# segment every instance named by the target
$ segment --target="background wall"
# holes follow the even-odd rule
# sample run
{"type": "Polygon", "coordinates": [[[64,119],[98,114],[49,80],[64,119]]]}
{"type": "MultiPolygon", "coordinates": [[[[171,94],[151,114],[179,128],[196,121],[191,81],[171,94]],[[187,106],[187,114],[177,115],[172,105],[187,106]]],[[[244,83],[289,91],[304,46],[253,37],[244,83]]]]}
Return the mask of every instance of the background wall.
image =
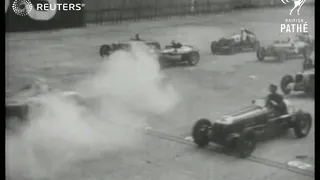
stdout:
{"type": "MultiPolygon", "coordinates": [[[[6,22],[5,26],[6,28],[6,32],[28,31],[41,30],[45,30],[61,28],[78,27],[85,25],[84,18],[84,8],[80,11],[52,11],[48,12],[32,10],[30,14],[26,16],[20,16],[14,13],[12,6],[14,0],[6,0],[5,3],[6,8],[5,9],[5,14],[6,22]]],[[[54,0],[58,3],[82,3],[82,0],[54,0]]],[[[31,4],[35,5],[38,3],[47,3],[46,0],[39,1],[41,0],[31,0],[31,4]]]]}
{"type": "MultiPolygon", "coordinates": [[[[96,23],[111,22],[120,22],[124,20],[154,19],[160,17],[180,16],[191,15],[214,13],[240,8],[249,8],[270,6],[285,5],[279,0],[51,0],[60,3],[84,3],[85,5],[84,10],[80,11],[58,11],[52,18],[45,20],[40,20],[26,16],[27,17],[21,17],[14,14],[11,6],[14,0],[6,0],[6,31],[23,31],[49,29],[76,27],[84,26],[87,23],[96,23]]],[[[47,1],[49,0],[31,0],[33,4],[47,1]]],[[[314,3],[314,0],[307,0],[305,4],[310,4],[314,3]]],[[[293,1],[288,4],[292,5],[293,1]]]]}

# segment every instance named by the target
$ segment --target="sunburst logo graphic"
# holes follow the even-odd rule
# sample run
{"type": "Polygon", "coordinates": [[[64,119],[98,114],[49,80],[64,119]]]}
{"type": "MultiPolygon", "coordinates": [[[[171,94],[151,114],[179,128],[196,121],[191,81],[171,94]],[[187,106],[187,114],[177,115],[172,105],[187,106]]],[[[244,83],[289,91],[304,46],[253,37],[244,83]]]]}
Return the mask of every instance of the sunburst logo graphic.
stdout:
{"type": "Polygon", "coordinates": [[[14,12],[15,13],[20,16],[25,16],[27,15],[32,11],[33,7],[32,3],[28,0],[15,0],[13,3],[12,7],[14,12]]]}

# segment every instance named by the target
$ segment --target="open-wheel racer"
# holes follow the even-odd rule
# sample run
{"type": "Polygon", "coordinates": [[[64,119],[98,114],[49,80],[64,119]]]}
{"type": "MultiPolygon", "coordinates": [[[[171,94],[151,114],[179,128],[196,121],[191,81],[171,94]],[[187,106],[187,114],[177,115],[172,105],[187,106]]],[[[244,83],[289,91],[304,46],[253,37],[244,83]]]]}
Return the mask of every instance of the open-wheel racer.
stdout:
{"type": "Polygon", "coordinates": [[[234,53],[240,52],[246,49],[250,49],[251,50],[256,51],[260,44],[255,34],[252,32],[244,28],[242,28],[239,33],[236,33],[230,36],[224,37],[222,38],[217,41],[213,41],[211,44],[211,51],[213,54],[217,54],[225,52],[227,52],[231,54],[236,54],[234,53]]]}
{"type": "Polygon", "coordinates": [[[194,142],[200,147],[205,147],[211,142],[218,144],[231,149],[235,151],[239,157],[244,158],[250,156],[255,149],[257,141],[265,140],[279,134],[285,130],[292,129],[297,138],[304,138],[309,134],[312,124],[312,118],[311,114],[305,111],[295,108],[288,100],[284,100],[286,108],[286,112],[279,112],[275,102],[266,102],[266,99],[257,99],[252,102],[252,105],[242,109],[234,113],[229,114],[214,122],[207,119],[201,119],[197,121],[193,127],[192,134],[194,142]]]}
{"type": "Polygon", "coordinates": [[[281,88],[284,94],[288,94],[292,91],[301,91],[306,93],[310,95],[310,96],[314,96],[315,86],[315,73],[314,68],[310,68],[310,69],[305,70],[296,74],[295,77],[288,75],[283,76],[280,83],[281,84],[281,88]]]}
{"type": "Polygon", "coordinates": [[[301,55],[305,58],[309,58],[314,48],[313,42],[312,40],[308,40],[305,36],[299,34],[294,36],[288,38],[288,39],[280,41],[280,40],[275,41],[271,44],[266,46],[260,46],[257,51],[256,53],[259,61],[263,61],[266,57],[275,57],[278,61],[282,61],[286,60],[290,57],[294,57],[301,56],[301,55]]]}
{"type": "Polygon", "coordinates": [[[72,101],[80,105],[85,105],[85,101],[77,92],[69,91],[62,91],[58,89],[53,89],[48,86],[42,79],[38,79],[33,83],[24,85],[18,92],[7,95],[5,104],[6,114],[6,130],[16,130],[16,128],[28,123],[30,118],[30,112],[36,109],[39,110],[46,104],[46,97],[50,96],[50,95],[72,101]]]}
{"type": "Polygon", "coordinates": [[[172,41],[171,45],[165,46],[165,49],[161,50],[159,54],[159,63],[163,66],[166,64],[171,64],[183,62],[187,62],[189,65],[193,66],[197,65],[200,59],[200,55],[199,51],[196,47],[189,45],[184,45],[180,43],[176,43],[175,41],[172,41]]]}
{"type": "Polygon", "coordinates": [[[115,42],[108,45],[109,44],[104,44],[100,46],[99,53],[101,57],[108,56],[114,52],[120,50],[130,50],[132,46],[133,45],[137,43],[142,43],[155,50],[160,50],[161,48],[161,47],[160,43],[152,40],[145,40],[140,38],[139,34],[136,34],[134,38],[132,38],[129,40],[119,42],[115,42]]]}

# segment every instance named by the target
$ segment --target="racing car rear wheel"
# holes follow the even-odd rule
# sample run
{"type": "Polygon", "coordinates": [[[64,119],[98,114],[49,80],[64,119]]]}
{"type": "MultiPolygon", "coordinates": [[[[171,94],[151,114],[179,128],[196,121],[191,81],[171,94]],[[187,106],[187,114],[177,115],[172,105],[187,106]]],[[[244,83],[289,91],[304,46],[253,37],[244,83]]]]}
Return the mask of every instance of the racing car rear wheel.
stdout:
{"type": "Polygon", "coordinates": [[[102,46],[101,44],[100,51],[99,52],[101,57],[108,56],[110,55],[111,47],[109,45],[103,44],[102,46]]]}
{"type": "Polygon", "coordinates": [[[265,57],[266,53],[266,51],[264,47],[259,47],[256,52],[257,52],[257,57],[259,61],[263,61],[265,57]]]}
{"type": "Polygon", "coordinates": [[[193,128],[192,135],[194,142],[200,147],[204,147],[208,145],[210,140],[209,134],[209,130],[212,126],[212,123],[207,119],[199,119],[195,124],[193,128]]]}
{"type": "Polygon", "coordinates": [[[280,82],[281,88],[284,94],[289,94],[291,91],[290,87],[289,89],[288,86],[289,84],[294,82],[294,80],[292,76],[290,75],[285,75],[281,80],[281,84],[280,82]]]}
{"type": "Polygon", "coordinates": [[[309,133],[311,129],[312,123],[312,119],[311,114],[307,113],[301,113],[296,115],[296,119],[294,123],[294,132],[297,138],[302,138],[306,137],[309,133]]]}
{"type": "Polygon", "coordinates": [[[251,155],[254,150],[255,150],[256,146],[256,142],[253,135],[247,134],[246,135],[242,135],[237,139],[236,148],[237,153],[240,158],[245,158],[251,155]]]}
{"type": "Polygon", "coordinates": [[[189,64],[193,66],[197,65],[199,61],[200,57],[199,53],[197,52],[192,52],[188,54],[187,53],[186,57],[185,57],[189,64]]]}
{"type": "Polygon", "coordinates": [[[214,40],[211,44],[211,51],[214,55],[216,52],[216,48],[217,42],[215,41],[214,40]]]}

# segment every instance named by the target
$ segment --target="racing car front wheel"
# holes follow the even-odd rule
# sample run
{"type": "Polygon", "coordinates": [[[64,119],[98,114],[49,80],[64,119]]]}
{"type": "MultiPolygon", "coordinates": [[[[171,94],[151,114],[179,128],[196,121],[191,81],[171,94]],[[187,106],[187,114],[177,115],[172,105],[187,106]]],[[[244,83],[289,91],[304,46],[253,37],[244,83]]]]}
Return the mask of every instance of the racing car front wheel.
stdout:
{"type": "Polygon", "coordinates": [[[281,79],[280,86],[281,84],[281,88],[284,94],[289,94],[291,92],[291,88],[288,87],[289,84],[294,82],[294,80],[292,76],[290,75],[286,75],[281,79]]]}
{"type": "Polygon", "coordinates": [[[248,134],[246,135],[242,135],[237,139],[236,148],[237,153],[240,158],[245,158],[251,155],[254,150],[255,150],[256,146],[256,142],[253,135],[248,134]]]}
{"type": "Polygon", "coordinates": [[[211,51],[214,55],[216,52],[216,48],[217,42],[215,41],[214,40],[211,44],[211,51]]]}
{"type": "Polygon", "coordinates": [[[198,64],[200,57],[199,53],[197,52],[192,52],[190,53],[185,57],[188,62],[191,66],[194,66],[198,64]]]}
{"type": "Polygon", "coordinates": [[[106,44],[102,45],[101,46],[99,52],[101,57],[108,56],[110,55],[111,47],[108,45],[104,45],[106,44]]]}
{"type": "Polygon", "coordinates": [[[302,138],[306,137],[309,133],[311,129],[312,123],[312,119],[311,114],[307,113],[301,113],[296,115],[296,118],[294,126],[294,132],[297,138],[302,138]]]}
{"type": "Polygon", "coordinates": [[[208,145],[210,140],[209,135],[209,130],[212,126],[212,123],[207,119],[199,119],[195,124],[193,128],[192,135],[194,142],[200,147],[204,147],[208,145]]]}
{"type": "Polygon", "coordinates": [[[264,47],[259,47],[257,50],[257,57],[259,61],[263,61],[265,57],[266,51],[264,47]]]}

